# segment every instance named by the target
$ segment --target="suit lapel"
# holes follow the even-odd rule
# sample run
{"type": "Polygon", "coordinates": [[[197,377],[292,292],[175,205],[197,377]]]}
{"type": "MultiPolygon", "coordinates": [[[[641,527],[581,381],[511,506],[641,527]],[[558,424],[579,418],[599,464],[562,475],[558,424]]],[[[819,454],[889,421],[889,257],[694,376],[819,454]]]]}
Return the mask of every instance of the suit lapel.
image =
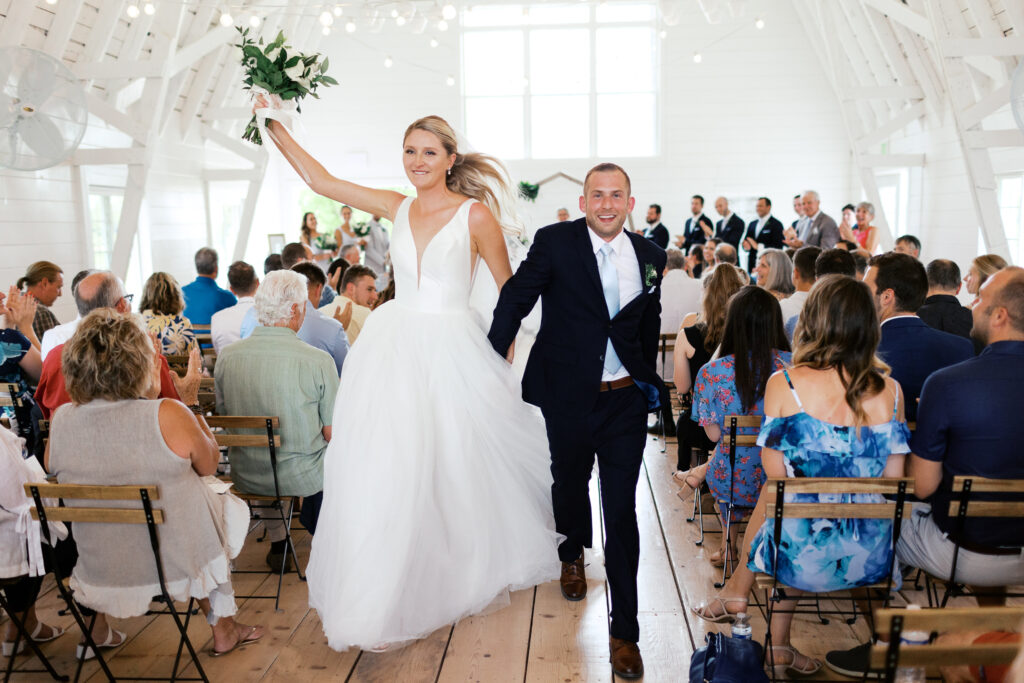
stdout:
{"type": "Polygon", "coordinates": [[[581,228],[577,230],[577,238],[579,242],[579,253],[583,267],[596,289],[596,294],[599,296],[603,307],[607,313],[607,308],[604,302],[604,291],[601,282],[592,243],[589,234],[589,228],[587,227],[585,219],[581,219],[581,228]]]}

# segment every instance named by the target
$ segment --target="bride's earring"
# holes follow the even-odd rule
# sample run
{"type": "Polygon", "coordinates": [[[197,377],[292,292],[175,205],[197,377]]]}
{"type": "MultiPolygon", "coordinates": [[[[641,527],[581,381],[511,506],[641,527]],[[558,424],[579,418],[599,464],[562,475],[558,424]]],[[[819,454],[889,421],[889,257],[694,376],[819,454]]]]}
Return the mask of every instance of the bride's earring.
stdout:
{"type": "Polygon", "coordinates": [[[447,175],[450,176],[451,174],[452,169],[450,166],[447,170],[447,175]]]}

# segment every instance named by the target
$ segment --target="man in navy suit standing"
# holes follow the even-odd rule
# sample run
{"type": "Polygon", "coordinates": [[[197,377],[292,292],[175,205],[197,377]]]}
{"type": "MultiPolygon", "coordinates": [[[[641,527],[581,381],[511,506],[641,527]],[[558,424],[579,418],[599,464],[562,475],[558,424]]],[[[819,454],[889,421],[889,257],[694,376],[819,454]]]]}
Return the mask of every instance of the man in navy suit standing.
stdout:
{"type": "Polygon", "coordinates": [[[743,247],[748,251],[748,272],[753,273],[757,265],[759,245],[768,248],[780,249],[784,248],[784,226],[778,219],[771,215],[771,200],[766,197],[761,197],[757,200],[756,209],[758,218],[749,223],[743,247]]]}
{"type": "Polygon", "coordinates": [[[667,249],[669,241],[669,233],[667,229],[661,222],[661,206],[657,204],[653,204],[649,206],[646,218],[648,225],[647,229],[643,231],[643,236],[650,240],[663,249],[667,249]]]}
{"type": "Polygon", "coordinates": [[[689,254],[691,247],[698,244],[703,245],[709,237],[713,237],[714,227],[712,221],[703,213],[704,199],[702,195],[694,195],[691,199],[691,205],[692,217],[685,221],[683,234],[677,238],[676,244],[685,254],[689,254]]]}
{"type": "Polygon", "coordinates": [[[715,209],[723,218],[717,222],[716,227],[715,237],[721,241],[731,244],[738,253],[740,246],[740,242],[744,234],[745,222],[730,209],[727,198],[722,197],[718,197],[715,202],[715,209]]]}
{"type": "Polygon", "coordinates": [[[892,375],[899,383],[903,391],[906,417],[908,421],[916,421],[918,399],[925,381],[936,370],[970,359],[974,356],[972,343],[967,339],[931,328],[915,314],[924,302],[928,291],[928,280],[924,266],[912,256],[891,252],[872,257],[864,281],[872,290],[881,323],[881,337],[877,352],[880,358],[892,368],[892,375]]]}
{"type": "Polygon", "coordinates": [[[540,407],[545,419],[552,463],[552,498],[556,530],[567,538],[558,549],[562,563],[561,590],[567,601],[583,600],[587,591],[582,549],[592,546],[593,528],[588,487],[596,453],[599,468],[602,508],[605,525],[605,566],[611,598],[610,650],[613,673],[626,679],[643,676],[643,664],[637,643],[639,639],[637,584],[639,537],[635,507],[635,494],[646,438],[647,414],[659,408],[663,384],[655,369],[660,325],[660,287],[667,252],[641,236],[622,229],[634,205],[627,173],[615,164],[603,163],[588,171],[579,203],[584,218],[539,229],[525,261],[501,289],[489,336],[494,349],[510,359],[513,341],[523,318],[542,300],[542,322],[523,377],[523,399],[540,407]]]}

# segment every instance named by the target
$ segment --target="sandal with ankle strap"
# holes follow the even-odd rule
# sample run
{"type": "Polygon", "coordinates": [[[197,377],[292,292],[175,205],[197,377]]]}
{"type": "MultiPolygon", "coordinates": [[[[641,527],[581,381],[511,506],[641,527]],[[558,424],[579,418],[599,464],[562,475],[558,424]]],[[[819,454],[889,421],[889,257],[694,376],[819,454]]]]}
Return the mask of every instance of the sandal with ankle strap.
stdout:
{"type": "Polygon", "coordinates": [[[678,469],[672,476],[673,482],[681,488],[677,493],[677,497],[684,502],[688,501],[700,488],[704,480],[693,472],[704,465],[684,471],[678,469]],[[692,484],[691,481],[695,481],[696,485],[692,484]]]}
{"type": "MultiPolygon", "coordinates": [[[[65,630],[59,627],[45,624],[41,621],[37,621],[36,625],[29,637],[33,641],[38,644],[48,642],[56,639],[64,634],[65,630]],[[49,628],[51,633],[48,637],[41,637],[41,632],[44,627],[49,628]]],[[[17,653],[14,652],[15,641],[3,641],[0,645],[0,650],[4,657],[10,657],[15,655],[24,653],[27,647],[27,642],[22,638],[18,643],[17,653]]]]}
{"type": "Polygon", "coordinates": [[[691,612],[698,617],[711,623],[732,623],[739,612],[745,612],[748,602],[748,598],[731,598],[720,596],[713,596],[709,601],[697,607],[691,608],[691,612]],[[742,603],[744,608],[735,613],[728,610],[727,603],[742,603]],[[721,612],[711,610],[712,606],[721,607],[721,612]]]}
{"type": "Polygon", "coordinates": [[[771,660],[775,677],[777,678],[785,676],[786,674],[800,676],[810,676],[815,674],[821,669],[823,665],[821,661],[807,656],[801,653],[791,646],[775,645],[770,647],[771,653],[771,660]],[[791,658],[789,663],[777,663],[775,657],[775,652],[784,652],[789,654],[791,658]],[[796,666],[799,657],[806,659],[805,666],[801,667],[796,666]]]}

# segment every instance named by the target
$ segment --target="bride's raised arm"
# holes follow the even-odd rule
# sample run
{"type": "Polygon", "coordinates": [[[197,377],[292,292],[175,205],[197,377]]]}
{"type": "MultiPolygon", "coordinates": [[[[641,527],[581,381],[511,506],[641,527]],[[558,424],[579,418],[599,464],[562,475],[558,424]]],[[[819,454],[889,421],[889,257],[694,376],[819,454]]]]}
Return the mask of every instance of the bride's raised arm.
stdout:
{"type": "Polygon", "coordinates": [[[307,184],[316,193],[344,204],[355,207],[372,215],[379,215],[393,220],[396,212],[405,195],[394,191],[366,187],[334,177],[322,165],[297,143],[284,126],[272,119],[267,118],[266,125],[270,138],[297,172],[307,180],[307,184]]]}
{"type": "Polygon", "coordinates": [[[477,251],[486,263],[494,279],[499,291],[512,275],[512,270],[504,235],[499,224],[489,209],[481,203],[477,202],[470,207],[469,218],[469,224],[470,234],[477,251]]]}

